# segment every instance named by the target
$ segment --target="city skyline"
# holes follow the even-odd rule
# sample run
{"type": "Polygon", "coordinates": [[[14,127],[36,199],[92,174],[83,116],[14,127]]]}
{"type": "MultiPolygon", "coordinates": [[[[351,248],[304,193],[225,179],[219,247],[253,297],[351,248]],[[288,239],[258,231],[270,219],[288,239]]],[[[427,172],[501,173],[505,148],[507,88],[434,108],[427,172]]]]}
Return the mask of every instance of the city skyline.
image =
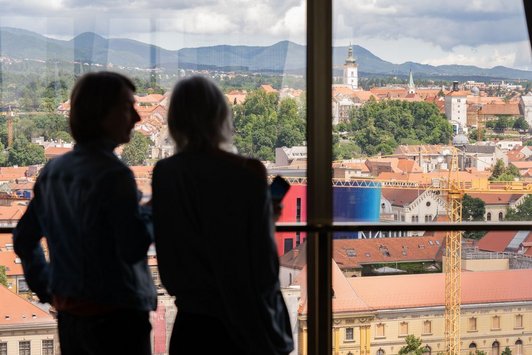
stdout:
{"type": "MultiPolygon", "coordinates": [[[[112,2],[79,0],[55,0],[44,3],[34,0],[22,2],[11,2],[0,0],[3,14],[0,18],[0,25],[26,29],[59,39],[69,39],[83,32],[94,32],[109,38],[128,38],[154,44],[167,49],[176,49],[224,44],[233,45],[270,45],[282,40],[288,40],[305,45],[305,0],[254,2],[246,0],[227,0],[222,3],[210,0],[194,2],[160,0],[131,2],[126,0],[117,0],[112,2]]],[[[399,64],[408,61],[434,65],[451,64],[473,65],[488,68],[500,65],[518,69],[532,70],[532,62],[522,2],[518,0],[477,0],[465,4],[459,1],[436,3],[421,1],[362,0],[355,2],[344,0],[337,0],[333,2],[334,12],[334,46],[344,46],[351,43],[360,45],[386,61],[399,64]]]]}

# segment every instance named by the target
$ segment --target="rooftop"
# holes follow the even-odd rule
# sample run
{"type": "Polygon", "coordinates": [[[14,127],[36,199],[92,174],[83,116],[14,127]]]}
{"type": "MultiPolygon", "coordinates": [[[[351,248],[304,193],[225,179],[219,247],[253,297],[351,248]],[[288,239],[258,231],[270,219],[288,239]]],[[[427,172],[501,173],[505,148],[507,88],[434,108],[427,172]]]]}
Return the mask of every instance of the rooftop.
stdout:
{"type": "MultiPolygon", "coordinates": [[[[364,312],[425,307],[445,307],[445,275],[441,273],[345,278],[333,260],[333,312],[364,312]]],[[[462,272],[462,305],[532,301],[532,270],[527,269],[519,270],[490,271],[478,272],[462,272]]],[[[297,280],[302,287],[300,313],[306,313],[307,300],[306,291],[306,270],[302,271],[297,280]]]]}
{"type": "Polygon", "coordinates": [[[50,323],[51,325],[55,325],[55,321],[52,316],[35,305],[29,302],[5,288],[4,286],[0,285],[0,303],[3,307],[0,307],[0,326],[17,325],[32,323],[50,323]]]}

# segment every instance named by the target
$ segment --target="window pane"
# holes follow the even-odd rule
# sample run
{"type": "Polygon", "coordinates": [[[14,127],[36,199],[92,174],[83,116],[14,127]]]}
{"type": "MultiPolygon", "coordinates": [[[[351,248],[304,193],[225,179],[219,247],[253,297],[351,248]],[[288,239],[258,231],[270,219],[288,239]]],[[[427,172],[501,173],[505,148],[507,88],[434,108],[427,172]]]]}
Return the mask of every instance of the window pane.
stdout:
{"type": "MultiPolygon", "coordinates": [[[[131,143],[116,149],[115,153],[132,168],[144,202],[151,200],[151,181],[153,166],[158,160],[174,153],[174,146],[168,131],[166,119],[171,90],[178,80],[195,75],[206,76],[214,80],[224,93],[233,116],[234,130],[234,147],[223,147],[263,162],[270,178],[276,175],[284,176],[292,184],[282,202],[284,206],[278,222],[305,222],[307,209],[306,188],[306,44],[305,1],[290,1],[281,5],[261,1],[249,3],[227,2],[136,3],[117,1],[95,5],[78,2],[43,3],[36,7],[32,3],[3,8],[0,18],[0,177],[4,183],[2,189],[18,195],[21,200],[0,202],[0,216],[0,226],[15,226],[33,193],[32,188],[42,166],[48,161],[73,149],[73,140],[67,123],[70,107],[69,96],[76,79],[88,72],[106,70],[125,74],[133,80],[137,88],[135,108],[141,119],[135,126],[131,143]]],[[[298,314],[307,312],[300,300],[305,299],[306,232],[281,232],[275,234],[277,256],[285,258],[280,261],[280,283],[288,307],[295,339],[299,333],[298,314]]],[[[149,267],[159,293],[159,307],[152,320],[154,331],[154,350],[158,353],[167,353],[176,307],[161,283],[155,252],[153,247],[149,253],[149,267]]],[[[53,350],[53,344],[42,342],[43,354],[53,350]]],[[[20,292],[29,291],[23,279],[17,285],[20,292]]],[[[238,191],[239,186],[223,186],[226,191],[238,191]]]]}
{"type": "MultiPolygon", "coordinates": [[[[528,263],[532,233],[515,231],[436,232],[427,230],[409,230],[409,224],[425,225],[429,223],[471,221],[532,221],[532,215],[524,211],[532,201],[530,190],[532,183],[525,172],[530,141],[531,106],[532,60],[522,1],[477,1],[471,5],[455,0],[437,4],[414,1],[350,1],[334,0],[333,5],[333,75],[331,119],[333,123],[334,218],[336,222],[360,222],[405,223],[403,231],[382,230],[338,233],[334,236],[333,258],[341,274],[354,291],[350,299],[358,305],[351,308],[354,318],[365,318],[364,309],[378,309],[376,317],[368,319],[373,332],[370,353],[396,353],[412,339],[419,340],[419,352],[447,353],[450,342],[457,353],[466,351],[470,343],[478,344],[479,351],[492,352],[491,344],[502,332],[510,334],[510,346],[519,336],[518,307],[499,307],[487,300],[504,299],[500,286],[483,281],[488,273],[499,278],[520,278],[520,264],[528,263]],[[491,295],[482,301],[474,295],[484,288],[491,295]],[[454,328],[446,335],[446,317],[454,328]],[[384,339],[380,323],[387,323],[387,333],[384,339]],[[415,284],[419,286],[416,292],[405,291],[415,284]],[[447,312],[433,312],[429,304],[447,312]],[[484,343],[481,333],[493,340],[484,343]],[[461,299],[461,315],[455,318],[461,299]],[[478,301],[483,308],[469,306],[478,301]]],[[[346,310],[333,298],[333,319],[338,320],[346,310]]],[[[342,284],[335,280],[332,287],[337,298],[342,284]]],[[[528,299],[523,293],[516,301],[528,299]]]]}

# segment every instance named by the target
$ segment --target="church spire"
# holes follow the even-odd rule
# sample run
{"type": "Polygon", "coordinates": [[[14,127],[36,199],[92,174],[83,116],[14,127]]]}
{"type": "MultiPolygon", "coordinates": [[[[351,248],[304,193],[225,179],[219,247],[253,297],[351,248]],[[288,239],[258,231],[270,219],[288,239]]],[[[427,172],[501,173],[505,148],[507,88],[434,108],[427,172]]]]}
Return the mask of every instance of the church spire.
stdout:
{"type": "Polygon", "coordinates": [[[351,43],[350,44],[348,48],[348,56],[347,56],[345,64],[355,64],[356,62],[356,60],[353,55],[353,49],[351,43]]]}
{"type": "Polygon", "coordinates": [[[410,68],[409,76],[408,93],[411,94],[415,94],[415,86],[413,78],[412,70],[410,68]]]}

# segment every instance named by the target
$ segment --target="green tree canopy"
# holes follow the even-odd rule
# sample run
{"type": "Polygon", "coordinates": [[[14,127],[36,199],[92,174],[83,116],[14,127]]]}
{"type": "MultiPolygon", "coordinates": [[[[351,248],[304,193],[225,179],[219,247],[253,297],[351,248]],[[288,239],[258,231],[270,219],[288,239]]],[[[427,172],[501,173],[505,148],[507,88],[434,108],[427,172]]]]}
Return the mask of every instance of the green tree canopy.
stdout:
{"type": "Polygon", "coordinates": [[[233,111],[235,131],[235,144],[240,153],[263,160],[273,160],[275,148],[284,146],[289,147],[300,145],[305,142],[305,129],[304,108],[293,99],[287,98],[279,101],[279,96],[274,93],[267,93],[261,89],[257,89],[248,94],[243,104],[233,106],[233,111]]]}
{"type": "Polygon", "coordinates": [[[513,125],[513,128],[517,130],[525,130],[529,129],[529,125],[525,118],[521,117],[520,117],[516,119],[513,125]]]}
{"type": "Polygon", "coordinates": [[[418,338],[414,335],[408,335],[405,339],[406,345],[402,347],[399,351],[399,355],[422,355],[423,353],[423,349],[421,346],[422,342],[420,338],[418,338]]]}
{"type": "Polygon", "coordinates": [[[23,136],[20,136],[15,139],[12,147],[8,149],[7,166],[24,166],[40,164],[44,164],[46,161],[44,153],[44,148],[39,145],[31,143],[23,136]]]}
{"type": "Polygon", "coordinates": [[[483,221],[486,210],[485,209],[485,205],[484,201],[478,198],[474,198],[467,194],[464,194],[462,201],[462,217],[463,221],[483,221]]]}
{"type": "Polygon", "coordinates": [[[434,104],[423,102],[410,102],[395,100],[387,100],[378,102],[370,99],[366,104],[357,109],[353,109],[350,114],[350,121],[346,128],[357,145],[362,148],[363,152],[368,155],[385,154],[391,154],[396,147],[402,142],[419,142],[425,144],[447,144],[452,136],[452,128],[445,116],[439,112],[438,108],[434,104]]]}
{"type": "Polygon", "coordinates": [[[6,270],[6,267],[1,265],[0,266],[0,285],[2,285],[6,287],[8,286],[6,270]]]}
{"type": "MultiPolygon", "coordinates": [[[[462,217],[463,221],[483,221],[486,210],[484,201],[478,198],[474,198],[467,194],[464,194],[462,201],[462,217]]],[[[469,231],[464,233],[464,237],[470,239],[481,239],[485,235],[485,231],[469,231]]]]}
{"type": "Polygon", "coordinates": [[[124,146],[121,157],[124,162],[128,165],[132,166],[145,164],[146,161],[149,156],[149,148],[151,144],[151,140],[149,138],[138,132],[134,131],[132,138],[130,142],[124,146]]]}
{"type": "Polygon", "coordinates": [[[505,220],[510,221],[532,221],[532,195],[527,195],[524,199],[522,203],[514,208],[508,208],[506,214],[505,220]]]}

